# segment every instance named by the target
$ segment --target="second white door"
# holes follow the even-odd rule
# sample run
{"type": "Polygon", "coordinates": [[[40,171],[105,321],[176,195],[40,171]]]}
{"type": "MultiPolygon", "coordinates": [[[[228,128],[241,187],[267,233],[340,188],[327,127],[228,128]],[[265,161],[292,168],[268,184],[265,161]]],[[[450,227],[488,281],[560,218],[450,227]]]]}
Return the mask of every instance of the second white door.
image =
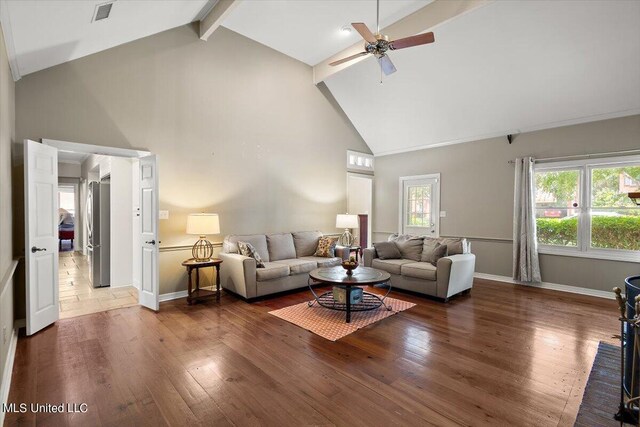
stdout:
{"type": "Polygon", "coordinates": [[[439,174],[428,175],[409,177],[400,177],[400,220],[399,229],[402,234],[439,236],[439,213],[440,191],[440,179],[439,174]]]}

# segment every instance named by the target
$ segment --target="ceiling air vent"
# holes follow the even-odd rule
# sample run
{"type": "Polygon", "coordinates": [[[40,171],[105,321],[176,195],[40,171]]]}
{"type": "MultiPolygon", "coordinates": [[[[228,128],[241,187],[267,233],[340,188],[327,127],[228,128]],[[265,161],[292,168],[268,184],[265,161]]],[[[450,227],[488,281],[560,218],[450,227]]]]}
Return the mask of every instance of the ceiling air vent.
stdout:
{"type": "Polygon", "coordinates": [[[109,17],[113,4],[113,2],[108,2],[110,3],[105,3],[97,5],[96,6],[94,13],[92,22],[94,22],[106,19],[109,17]]]}

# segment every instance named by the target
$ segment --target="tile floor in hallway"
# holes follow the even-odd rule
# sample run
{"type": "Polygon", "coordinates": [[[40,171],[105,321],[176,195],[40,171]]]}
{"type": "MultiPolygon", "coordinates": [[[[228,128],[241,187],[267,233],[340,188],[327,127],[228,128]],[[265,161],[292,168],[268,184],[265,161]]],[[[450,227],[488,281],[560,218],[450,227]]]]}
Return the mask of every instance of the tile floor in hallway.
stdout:
{"type": "Polygon", "coordinates": [[[138,304],[138,290],[132,286],[112,288],[111,287],[93,288],[89,281],[89,269],[88,258],[79,252],[60,252],[59,259],[59,280],[60,318],[63,319],[118,308],[133,306],[138,304]]]}

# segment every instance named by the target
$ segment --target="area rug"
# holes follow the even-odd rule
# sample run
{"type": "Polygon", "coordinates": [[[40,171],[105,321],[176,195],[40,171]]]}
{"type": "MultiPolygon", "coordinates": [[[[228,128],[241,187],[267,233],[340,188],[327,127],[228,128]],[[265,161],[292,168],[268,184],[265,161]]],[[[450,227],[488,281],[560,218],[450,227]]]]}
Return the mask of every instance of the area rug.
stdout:
{"type": "Polygon", "coordinates": [[[316,334],[330,341],[335,341],[356,331],[369,325],[415,306],[416,304],[388,297],[384,300],[387,305],[392,307],[392,310],[388,310],[383,306],[371,311],[352,312],[350,324],[345,322],[345,312],[328,309],[318,305],[317,303],[310,307],[307,302],[302,303],[269,312],[271,314],[316,334]]]}
{"type": "Polygon", "coordinates": [[[575,426],[620,426],[620,423],[612,418],[618,409],[620,394],[620,347],[600,342],[596,356],[585,389],[583,397],[576,420],[575,426]]]}

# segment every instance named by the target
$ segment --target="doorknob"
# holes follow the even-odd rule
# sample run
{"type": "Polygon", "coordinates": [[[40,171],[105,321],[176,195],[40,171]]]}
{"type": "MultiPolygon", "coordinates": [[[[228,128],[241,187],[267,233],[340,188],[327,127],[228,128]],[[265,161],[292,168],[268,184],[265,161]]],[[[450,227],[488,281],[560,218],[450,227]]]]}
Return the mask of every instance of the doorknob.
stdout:
{"type": "Polygon", "coordinates": [[[152,241],[147,241],[144,243],[148,244],[155,245],[156,241],[155,243],[155,240],[150,240],[152,241]]]}
{"type": "Polygon", "coordinates": [[[45,251],[48,249],[44,248],[39,248],[35,246],[34,245],[31,249],[31,252],[34,253],[41,251],[45,251]]]}

